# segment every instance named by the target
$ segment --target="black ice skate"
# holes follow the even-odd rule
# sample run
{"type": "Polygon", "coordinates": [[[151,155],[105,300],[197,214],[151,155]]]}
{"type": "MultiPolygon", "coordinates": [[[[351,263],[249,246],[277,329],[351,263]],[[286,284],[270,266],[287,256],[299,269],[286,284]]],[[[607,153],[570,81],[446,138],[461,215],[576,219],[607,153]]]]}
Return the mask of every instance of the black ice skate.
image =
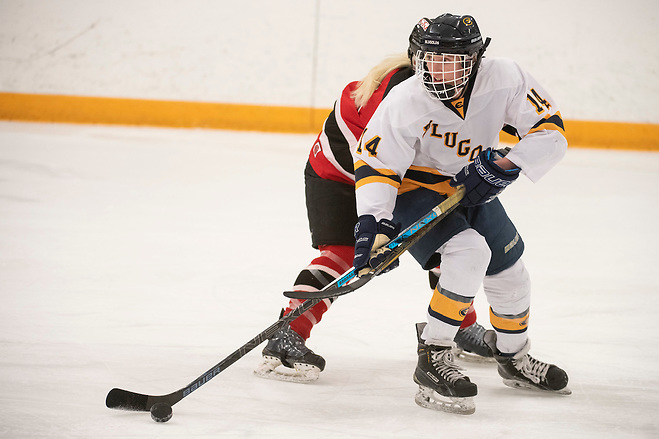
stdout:
{"type": "Polygon", "coordinates": [[[262,352],[263,357],[261,362],[254,371],[255,375],[264,378],[301,383],[316,381],[325,366],[325,359],[306,347],[304,339],[289,327],[287,326],[274,334],[269,340],[262,352]],[[278,369],[282,365],[293,370],[278,369]]]}
{"type": "Polygon", "coordinates": [[[468,361],[477,362],[495,362],[492,352],[482,338],[487,330],[477,322],[466,328],[460,328],[457,333],[454,339],[457,346],[455,353],[458,358],[468,361]]]}
{"type": "Polygon", "coordinates": [[[554,365],[537,360],[529,355],[530,344],[528,341],[522,350],[513,356],[507,356],[501,355],[496,346],[497,337],[495,331],[488,330],[483,338],[494,354],[494,357],[498,364],[498,373],[503,379],[505,385],[515,388],[522,388],[552,392],[567,395],[572,393],[567,387],[568,381],[568,377],[565,371],[554,365]]]}
{"type": "MultiPolygon", "coordinates": [[[[471,414],[475,412],[475,406],[473,398],[477,393],[477,385],[470,382],[469,378],[463,375],[458,367],[454,362],[454,358],[451,347],[430,345],[420,342],[418,346],[418,363],[414,375],[414,380],[419,386],[419,390],[415,397],[415,402],[422,407],[447,412],[461,414],[471,414]]],[[[419,324],[417,324],[417,333],[419,330],[419,324]]]]}

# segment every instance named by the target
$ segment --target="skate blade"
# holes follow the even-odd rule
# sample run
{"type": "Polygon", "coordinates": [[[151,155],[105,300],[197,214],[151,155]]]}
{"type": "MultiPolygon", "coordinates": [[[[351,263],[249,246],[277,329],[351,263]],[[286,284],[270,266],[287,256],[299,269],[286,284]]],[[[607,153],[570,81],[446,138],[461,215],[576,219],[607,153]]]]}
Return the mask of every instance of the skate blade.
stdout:
{"type": "Polygon", "coordinates": [[[503,379],[503,383],[507,386],[512,388],[528,390],[545,393],[554,394],[567,395],[571,395],[572,391],[566,387],[562,389],[558,390],[553,390],[540,388],[528,383],[512,379],[503,379]]]}
{"type": "Polygon", "coordinates": [[[319,368],[312,365],[300,363],[294,363],[294,369],[287,368],[283,366],[280,359],[276,357],[264,356],[261,363],[254,369],[254,374],[261,378],[287,382],[291,382],[304,384],[313,382],[318,380],[320,372],[319,368]]]}
{"type": "Polygon", "coordinates": [[[473,414],[475,411],[475,403],[473,397],[447,397],[441,395],[429,388],[421,386],[419,386],[419,390],[415,396],[415,403],[424,408],[449,413],[465,415],[473,414]]]}
{"type": "Polygon", "coordinates": [[[481,363],[485,364],[490,363],[494,363],[497,361],[492,357],[486,357],[459,349],[460,348],[454,348],[453,352],[456,358],[463,361],[471,363],[481,363]]]}

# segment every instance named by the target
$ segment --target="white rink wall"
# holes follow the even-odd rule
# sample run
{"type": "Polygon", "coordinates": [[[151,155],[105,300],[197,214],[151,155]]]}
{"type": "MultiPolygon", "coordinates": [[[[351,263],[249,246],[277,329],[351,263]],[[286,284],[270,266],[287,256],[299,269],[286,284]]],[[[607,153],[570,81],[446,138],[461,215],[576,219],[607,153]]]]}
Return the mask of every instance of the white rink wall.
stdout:
{"type": "Polygon", "coordinates": [[[110,1],[74,0],[1,0],[0,5],[0,92],[72,95],[330,108],[346,82],[361,78],[371,66],[385,56],[406,50],[408,34],[419,18],[448,12],[474,15],[484,35],[493,37],[487,55],[513,58],[542,82],[560,104],[564,119],[652,123],[659,123],[659,3],[655,0],[630,0],[624,3],[595,0],[541,0],[410,2],[383,0],[257,0],[242,2],[223,0],[116,0],[110,1]]]}

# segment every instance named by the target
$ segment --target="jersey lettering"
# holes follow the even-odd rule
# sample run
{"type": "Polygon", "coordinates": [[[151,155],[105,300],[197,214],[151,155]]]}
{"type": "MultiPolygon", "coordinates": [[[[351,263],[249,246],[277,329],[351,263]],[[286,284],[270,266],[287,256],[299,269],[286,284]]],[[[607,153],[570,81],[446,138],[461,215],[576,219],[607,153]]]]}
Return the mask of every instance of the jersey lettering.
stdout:
{"type": "Polygon", "coordinates": [[[359,140],[357,150],[356,148],[356,153],[361,155],[363,151],[362,149],[362,145],[363,139],[366,133],[367,129],[368,128],[364,128],[364,130],[363,130],[359,140]]]}
{"type": "Polygon", "coordinates": [[[432,120],[431,120],[423,127],[423,131],[424,133],[422,137],[424,137],[428,130],[431,126],[432,124],[432,120]]]}
{"type": "Polygon", "coordinates": [[[469,157],[469,161],[474,161],[482,151],[483,148],[482,145],[479,145],[479,146],[473,149],[469,157]]]}
{"type": "Polygon", "coordinates": [[[425,136],[425,135],[430,127],[432,127],[432,130],[430,135],[431,137],[442,138],[442,134],[441,134],[437,132],[438,125],[437,123],[433,123],[432,119],[428,124],[424,126],[424,135],[421,137],[425,136]]]}
{"type": "Polygon", "coordinates": [[[470,145],[472,139],[466,139],[457,141],[458,132],[445,132],[443,135],[437,132],[439,124],[435,123],[431,120],[423,127],[424,134],[422,136],[423,138],[430,129],[430,137],[444,138],[444,143],[446,147],[453,148],[457,145],[456,154],[460,157],[464,157],[469,156],[469,161],[473,161],[482,150],[482,144],[473,149],[470,145]]]}
{"type": "Polygon", "coordinates": [[[446,132],[444,136],[444,143],[447,147],[451,148],[455,147],[456,143],[457,132],[446,132]]]}
{"type": "Polygon", "coordinates": [[[375,157],[377,154],[377,149],[378,145],[381,140],[381,137],[377,136],[375,136],[370,140],[366,143],[365,148],[369,153],[370,156],[375,157]]]}
{"type": "Polygon", "coordinates": [[[531,88],[529,94],[527,94],[527,99],[533,104],[535,108],[537,113],[540,114],[544,112],[546,108],[548,112],[551,108],[551,104],[541,97],[539,95],[534,88],[531,88]]]}
{"type": "Polygon", "coordinates": [[[471,139],[467,139],[465,140],[461,140],[458,144],[457,155],[461,157],[463,157],[469,154],[470,148],[469,143],[470,145],[471,139]]]}
{"type": "MultiPolygon", "coordinates": [[[[363,147],[369,154],[369,156],[374,157],[377,155],[377,147],[381,140],[381,136],[376,136],[367,141],[363,147]]],[[[366,128],[362,133],[356,153],[362,154],[363,150],[362,148],[364,136],[366,133],[366,128]]]]}

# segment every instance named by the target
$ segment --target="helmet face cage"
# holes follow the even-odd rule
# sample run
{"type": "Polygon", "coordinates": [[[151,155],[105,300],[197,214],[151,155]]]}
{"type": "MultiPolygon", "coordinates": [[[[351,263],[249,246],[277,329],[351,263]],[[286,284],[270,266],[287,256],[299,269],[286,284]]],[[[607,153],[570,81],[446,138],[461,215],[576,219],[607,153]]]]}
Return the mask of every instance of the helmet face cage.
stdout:
{"type": "Polygon", "coordinates": [[[412,61],[415,68],[416,74],[431,97],[440,100],[448,100],[459,98],[463,93],[469,81],[473,76],[487,44],[484,44],[480,31],[473,17],[469,15],[460,16],[447,13],[433,19],[423,18],[415,26],[409,38],[408,54],[412,61]]]}
{"type": "Polygon", "coordinates": [[[477,54],[466,54],[444,53],[417,50],[415,58],[415,70],[416,74],[432,98],[440,100],[450,100],[460,97],[468,82],[471,75],[477,58],[477,54]]]}

